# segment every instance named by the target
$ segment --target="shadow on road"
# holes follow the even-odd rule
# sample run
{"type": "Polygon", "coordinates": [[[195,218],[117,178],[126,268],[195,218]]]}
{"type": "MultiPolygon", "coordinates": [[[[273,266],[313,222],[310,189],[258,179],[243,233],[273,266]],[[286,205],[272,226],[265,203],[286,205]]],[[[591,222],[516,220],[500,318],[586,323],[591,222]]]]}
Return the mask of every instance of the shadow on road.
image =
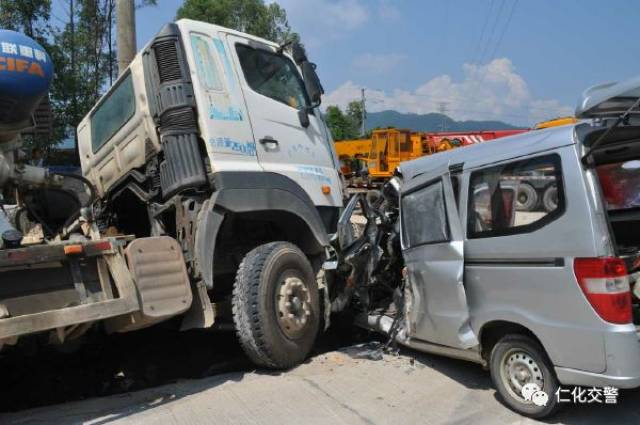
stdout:
{"type": "MultiPolygon", "coordinates": [[[[130,392],[177,382],[188,379],[199,379],[233,372],[254,371],[255,367],[244,354],[234,332],[198,330],[179,332],[170,326],[158,326],[131,333],[106,336],[101,334],[91,335],[72,353],[63,353],[50,346],[32,340],[29,345],[0,354],[0,374],[2,378],[3,394],[0,398],[0,412],[14,412],[49,405],[130,392]]],[[[357,336],[351,328],[337,327],[320,336],[314,354],[330,351],[353,342],[357,336]]],[[[211,380],[202,385],[216,385],[211,380]]]]}

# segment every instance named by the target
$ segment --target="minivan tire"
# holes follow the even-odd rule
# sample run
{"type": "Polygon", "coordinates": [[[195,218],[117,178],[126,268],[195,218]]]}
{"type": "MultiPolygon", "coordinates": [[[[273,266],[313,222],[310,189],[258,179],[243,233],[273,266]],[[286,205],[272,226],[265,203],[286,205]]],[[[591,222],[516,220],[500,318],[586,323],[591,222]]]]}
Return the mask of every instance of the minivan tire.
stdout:
{"type": "Polygon", "coordinates": [[[318,286],[309,260],[297,246],[287,242],[271,242],[257,247],[246,254],[239,267],[234,285],[232,300],[233,317],[240,344],[246,354],[256,365],[274,369],[287,369],[299,364],[306,359],[313,347],[319,329],[320,317],[318,286]]]}
{"type": "Polygon", "coordinates": [[[511,409],[522,415],[538,419],[547,417],[555,413],[560,408],[556,395],[559,385],[551,363],[541,345],[532,338],[525,335],[515,334],[503,336],[494,346],[490,355],[490,371],[492,380],[502,402],[511,409]],[[514,380],[519,384],[533,382],[540,384],[541,390],[548,395],[547,405],[539,406],[530,401],[526,401],[522,394],[516,394],[516,387],[514,380]],[[522,372],[522,381],[518,380],[516,375],[522,372]]]}

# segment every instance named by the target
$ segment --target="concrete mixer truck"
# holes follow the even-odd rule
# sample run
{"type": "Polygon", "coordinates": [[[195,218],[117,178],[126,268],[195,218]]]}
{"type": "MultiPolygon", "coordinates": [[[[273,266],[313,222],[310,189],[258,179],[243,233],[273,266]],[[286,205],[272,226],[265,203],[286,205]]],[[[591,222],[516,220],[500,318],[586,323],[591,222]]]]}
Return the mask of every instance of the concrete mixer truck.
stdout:
{"type": "Polygon", "coordinates": [[[77,128],[83,176],[57,175],[18,163],[19,131],[29,124],[29,115],[46,90],[52,71],[49,59],[39,45],[19,34],[0,30],[0,46],[10,45],[7,53],[0,53],[0,188],[17,194],[18,211],[12,221],[3,216],[5,242],[0,252],[0,346],[16,344],[24,336],[48,334],[48,341],[60,344],[79,337],[93,326],[109,332],[126,332],[172,319],[182,329],[210,327],[219,322],[236,330],[242,347],[254,363],[271,368],[286,368],[301,362],[308,355],[329,309],[329,290],[316,277],[329,251],[329,234],[335,232],[343,197],[337,158],[328,129],[318,109],[322,87],[302,45],[281,45],[218,26],[187,20],[166,25],[142,50],[77,128]],[[44,242],[30,246],[21,237],[23,222],[38,222],[45,233],[44,242]],[[29,49],[40,54],[42,61],[20,57],[29,49]]]}
{"type": "Polygon", "coordinates": [[[42,47],[24,34],[0,29],[0,188],[4,199],[13,198],[17,204],[10,217],[6,207],[0,204],[0,349],[14,345],[29,335],[48,335],[47,342],[62,344],[81,335],[95,323],[103,320],[109,330],[124,330],[145,326],[186,310],[191,306],[192,296],[181,251],[175,241],[169,238],[149,238],[131,242],[125,237],[101,238],[93,219],[91,205],[95,197],[95,190],[90,182],[82,176],[51,174],[46,169],[25,164],[23,160],[21,133],[34,126],[32,114],[48,91],[53,75],[52,60],[42,47]],[[169,301],[153,299],[155,292],[146,286],[147,281],[134,272],[146,266],[149,257],[162,262],[162,269],[168,273],[162,280],[165,290],[171,290],[176,297],[169,301]],[[23,233],[34,227],[40,228],[41,238],[35,242],[23,239],[23,233]]]}

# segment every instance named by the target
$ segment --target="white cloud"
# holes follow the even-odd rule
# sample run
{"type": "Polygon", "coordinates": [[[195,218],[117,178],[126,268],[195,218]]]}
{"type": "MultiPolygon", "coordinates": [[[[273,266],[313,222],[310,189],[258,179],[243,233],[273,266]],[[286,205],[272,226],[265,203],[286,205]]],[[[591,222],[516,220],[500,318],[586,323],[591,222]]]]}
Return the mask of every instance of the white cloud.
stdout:
{"type": "Polygon", "coordinates": [[[397,21],[401,19],[402,15],[400,11],[391,0],[380,0],[378,8],[378,15],[381,19],[386,20],[393,21],[397,21]]]}
{"type": "MultiPolygon", "coordinates": [[[[511,61],[506,58],[498,58],[486,65],[464,64],[463,69],[464,76],[461,81],[456,81],[448,75],[441,75],[430,80],[411,91],[403,90],[384,91],[367,89],[367,106],[370,111],[377,111],[390,109],[402,112],[427,113],[436,111],[443,101],[446,105],[448,115],[457,120],[480,119],[497,119],[520,125],[530,125],[538,121],[564,115],[571,115],[573,109],[553,99],[537,99],[531,94],[526,82],[516,71],[511,61]]],[[[351,81],[347,81],[332,92],[325,95],[324,106],[333,104],[344,106],[350,101],[360,97],[360,87],[351,81]]]]}
{"type": "Polygon", "coordinates": [[[361,71],[365,71],[370,74],[388,74],[403,64],[407,59],[406,55],[391,53],[393,54],[379,54],[365,53],[355,57],[352,62],[352,67],[357,70],[361,71]]]}
{"type": "Polygon", "coordinates": [[[305,44],[312,47],[329,44],[346,36],[351,32],[372,24],[372,18],[382,21],[397,22],[403,17],[393,0],[277,0],[278,4],[286,10],[289,22],[294,30],[300,33],[305,44]]]}
{"type": "Polygon", "coordinates": [[[305,44],[312,46],[323,44],[329,41],[339,39],[349,32],[363,27],[370,18],[370,9],[365,1],[361,0],[277,0],[279,4],[286,10],[288,19],[293,29],[301,34],[305,44]]]}

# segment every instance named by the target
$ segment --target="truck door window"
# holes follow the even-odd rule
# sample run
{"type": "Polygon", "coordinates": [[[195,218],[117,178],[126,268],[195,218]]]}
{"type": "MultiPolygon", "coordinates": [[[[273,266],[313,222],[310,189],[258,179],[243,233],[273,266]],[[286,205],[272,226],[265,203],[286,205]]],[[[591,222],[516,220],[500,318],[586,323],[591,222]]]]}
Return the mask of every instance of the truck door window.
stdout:
{"type": "Polygon", "coordinates": [[[191,34],[191,43],[198,76],[200,82],[206,90],[222,91],[223,87],[218,68],[211,50],[210,40],[206,37],[195,34],[191,34]]]}
{"type": "Polygon", "coordinates": [[[449,241],[449,232],[446,213],[442,180],[438,180],[417,190],[404,195],[402,199],[402,214],[403,236],[405,245],[409,248],[421,245],[449,241]]]}
{"type": "Polygon", "coordinates": [[[296,109],[300,109],[309,105],[303,82],[293,62],[285,56],[276,54],[265,50],[253,48],[242,44],[236,44],[236,49],[242,70],[248,85],[256,92],[296,109]]]}
{"type": "Polygon", "coordinates": [[[135,113],[136,109],[135,101],[135,97],[131,73],[129,72],[110,92],[102,101],[91,114],[90,122],[91,126],[92,149],[94,153],[112,137],[118,132],[135,113]]]}
{"type": "Polygon", "coordinates": [[[467,231],[469,238],[493,237],[534,231],[559,217],[565,209],[560,156],[555,154],[540,157],[503,164],[475,171],[471,175],[469,194],[469,205],[467,231]],[[519,185],[525,184],[535,187],[537,194],[537,203],[526,211],[517,209],[516,197],[519,193],[519,185]]]}

